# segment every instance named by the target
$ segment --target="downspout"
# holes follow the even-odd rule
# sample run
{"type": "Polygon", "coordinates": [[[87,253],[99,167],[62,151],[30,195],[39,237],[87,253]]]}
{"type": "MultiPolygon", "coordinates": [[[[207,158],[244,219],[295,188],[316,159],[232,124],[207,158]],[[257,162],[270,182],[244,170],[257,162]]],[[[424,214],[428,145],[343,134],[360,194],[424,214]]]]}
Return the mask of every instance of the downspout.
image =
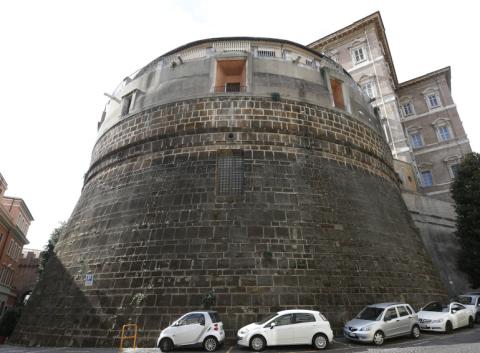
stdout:
{"type": "Polygon", "coordinates": [[[398,159],[397,156],[396,148],[393,135],[388,121],[383,94],[382,91],[381,86],[378,80],[378,76],[375,64],[369,41],[366,28],[365,28],[364,32],[367,44],[368,50],[372,59],[372,63],[374,71],[375,76],[375,80],[377,84],[379,91],[380,96],[384,112],[385,119],[387,126],[389,132],[392,140],[393,150],[393,152],[395,159],[398,159]]]}

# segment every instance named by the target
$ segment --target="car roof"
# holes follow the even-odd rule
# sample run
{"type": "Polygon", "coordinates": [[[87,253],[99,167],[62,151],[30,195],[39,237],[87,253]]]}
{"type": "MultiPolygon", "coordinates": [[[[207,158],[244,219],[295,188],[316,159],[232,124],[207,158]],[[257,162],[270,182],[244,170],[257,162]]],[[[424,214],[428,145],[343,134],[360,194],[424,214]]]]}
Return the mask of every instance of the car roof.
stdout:
{"type": "Polygon", "coordinates": [[[278,311],[278,314],[282,314],[297,313],[307,313],[314,314],[312,313],[317,313],[320,311],[315,310],[297,309],[290,309],[286,310],[278,311]]]}
{"type": "Polygon", "coordinates": [[[384,303],[379,303],[368,305],[368,307],[385,308],[386,308],[393,305],[407,305],[406,303],[396,302],[388,302],[384,303]]]}

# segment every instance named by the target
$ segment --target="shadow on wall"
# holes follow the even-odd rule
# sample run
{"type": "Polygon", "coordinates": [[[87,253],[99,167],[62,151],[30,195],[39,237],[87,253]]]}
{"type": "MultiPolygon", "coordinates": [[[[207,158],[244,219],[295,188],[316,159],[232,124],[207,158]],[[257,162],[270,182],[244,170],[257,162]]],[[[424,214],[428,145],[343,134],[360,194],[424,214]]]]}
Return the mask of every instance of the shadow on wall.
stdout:
{"type": "Polygon", "coordinates": [[[111,298],[106,296],[99,296],[96,289],[88,290],[84,293],[78,286],[85,286],[85,278],[69,273],[55,255],[48,262],[47,267],[29,299],[18,324],[9,342],[29,346],[78,346],[82,347],[105,346],[119,346],[119,333],[122,325],[129,322],[129,315],[136,308],[128,307],[119,309],[111,307],[111,298]],[[63,293],[62,297],[57,295],[63,293]]]}

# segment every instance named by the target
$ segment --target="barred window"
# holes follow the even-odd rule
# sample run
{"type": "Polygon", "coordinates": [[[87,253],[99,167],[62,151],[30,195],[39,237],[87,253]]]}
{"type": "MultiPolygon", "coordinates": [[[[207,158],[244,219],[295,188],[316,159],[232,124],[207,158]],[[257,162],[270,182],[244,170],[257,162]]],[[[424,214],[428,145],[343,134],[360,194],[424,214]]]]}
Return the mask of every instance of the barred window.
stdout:
{"type": "Polygon", "coordinates": [[[261,57],[275,57],[276,55],[275,51],[274,50],[262,49],[258,49],[257,52],[258,56],[261,57]]]}
{"type": "Polygon", "coordinates": [[[244,186],[243,158],[241,150],[222,150],[217,152],[216,188],[217,195],[239,195],[243,192],[244,186]]]}

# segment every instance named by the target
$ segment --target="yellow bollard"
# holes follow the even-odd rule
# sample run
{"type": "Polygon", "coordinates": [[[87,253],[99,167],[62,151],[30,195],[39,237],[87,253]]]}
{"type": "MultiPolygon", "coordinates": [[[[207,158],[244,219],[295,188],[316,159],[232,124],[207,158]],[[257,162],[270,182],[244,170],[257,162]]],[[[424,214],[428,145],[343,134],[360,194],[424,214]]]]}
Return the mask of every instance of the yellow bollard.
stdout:
{"type": "Polygon", "coordinates": [[[132,348],[136,348],[137,328],[137,324],[127,324],[122,326],[121,336],[120,341],[120,350],[121,352],[123,348],[123,344],[124,340],[133,339],[133,344],[132,348]],[[133,329],[133,335],[130,334],[129,330],[130,330],[133,329]],[[125,334],[127,333],[128,335],[125,334]]]}

